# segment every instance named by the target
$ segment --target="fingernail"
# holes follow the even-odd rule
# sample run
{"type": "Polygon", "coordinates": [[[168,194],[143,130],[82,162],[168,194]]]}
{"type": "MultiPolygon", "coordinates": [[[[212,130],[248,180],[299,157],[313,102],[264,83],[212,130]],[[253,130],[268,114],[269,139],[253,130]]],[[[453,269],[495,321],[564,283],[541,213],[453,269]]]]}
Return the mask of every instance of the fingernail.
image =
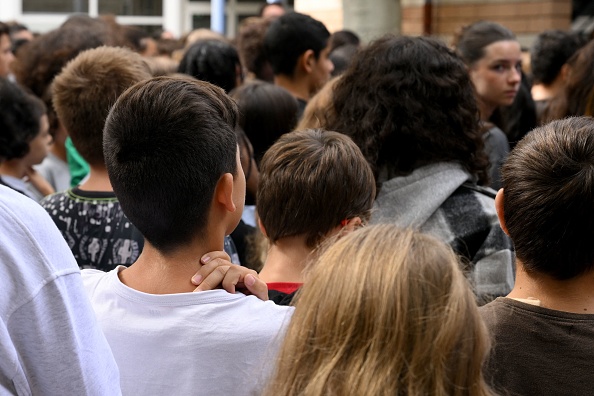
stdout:
{"type": "Polygon", "coordinates": [[[256,278],[252,275],[246,275],[245,280],[245,284],[248,286],[253,286],[255,284],[256,280],[256,278]]]}
{"type": "Polygon", "coordinates": [[[203,256],[201,260],[204,263],[208,263],[211,259],[211,257],[207,256],[203,256]]]}
{"type": "Polygon", "coordinates": [[[196,284],[196,285],[200,284],[200,283],[202,280],[202,276],[200,275],[195,275],[192,279],[192,283],[196,284]]]}

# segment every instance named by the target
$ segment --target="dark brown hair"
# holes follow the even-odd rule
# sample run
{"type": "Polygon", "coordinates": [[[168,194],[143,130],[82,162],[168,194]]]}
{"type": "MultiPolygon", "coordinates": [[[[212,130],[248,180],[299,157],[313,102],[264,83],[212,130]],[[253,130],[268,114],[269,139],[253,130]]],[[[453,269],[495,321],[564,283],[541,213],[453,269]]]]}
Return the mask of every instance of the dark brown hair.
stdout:
{"type": "Polygon", "coordinates": [[[504,196],[504,217],[509,234],[515,245],[517,257],[521,260],[526,271],[545,274],[560,280],[570,279],[594,268],[594,246],[591,239],[594,234],[594,120],[589,117],[575,117],[549,123],[532,131],[515,147],[502,169],[504,196]]]}
{"type": "Polygon", "coordinates": [[[330,230],[340,225],[341,221],[358,216],[364,221],[368,219],[375,196],[375,191],[373,175],[361,152],[351,139],[341,134],[317,129],[293,132],[283,135],[266,153],[262,161],[257,200],[257,210],[268,237],[272,243],[284,237],[304,235],[308,246],[314,248],[330,230]]]}
{"type": "Polygon", "coordinates": [[[171,252],[177,247],[185,245],[198,236],[203,237],[207,229],[208,215],[217,183],[223,174],[229,173],[243,177],[237,173],[237,143],[234,130],[237,118],[237,106],[220,88],[208,83],[191,78],[167,77],[157,77],[136,84],[121,95],[110,112],[105,124],[104,143],[107,170],[114,190],[125,214],[144,236],[148,242],[163,253],[171,252]]]}
{"type": "Polygon", "coordinates": [[[351,137],[360,148],[372,168],[379,186],[379,173],[389,178],[408,174],[420,166],[445,161],[452,161],[460,163],[481,182],[486,182],[488,161],[483,149],[483,141],[479,128],[478,110],[471,82],[464,63],[454,52],[435,39],[423,37],[401,37],[386,35],[360,51],[334,89],[334,117],[330,117],[326,128],[344,133],[351,137]]]}

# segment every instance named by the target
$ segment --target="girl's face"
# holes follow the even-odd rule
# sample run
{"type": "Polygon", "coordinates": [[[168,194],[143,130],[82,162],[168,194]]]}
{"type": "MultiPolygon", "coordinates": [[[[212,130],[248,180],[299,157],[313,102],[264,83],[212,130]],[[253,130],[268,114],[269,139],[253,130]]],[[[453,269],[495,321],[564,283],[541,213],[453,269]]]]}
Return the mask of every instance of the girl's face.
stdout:
{"type": "Polygon", "coordinates": [[[27,161],[29,166],[35,165],[41,163],[48,153],[52,141],[52,137],[49,133],[49,125],[47,116],[43,115],[40,120],[40,131],[36,137],[32,139],[29,143],[29,151],[25,157],[26,161],[27,161]]]}
{"type": "Polygon", "coordinates": [[[501,106],[511,105],[518,91],[521,79],[521,48],[517,41],[509,40],[492,43],[484,48],[484,56],[473,64],[469,70],[471,79],[473,83],[480,102],[494,110],[496,107],[501,106]]]}

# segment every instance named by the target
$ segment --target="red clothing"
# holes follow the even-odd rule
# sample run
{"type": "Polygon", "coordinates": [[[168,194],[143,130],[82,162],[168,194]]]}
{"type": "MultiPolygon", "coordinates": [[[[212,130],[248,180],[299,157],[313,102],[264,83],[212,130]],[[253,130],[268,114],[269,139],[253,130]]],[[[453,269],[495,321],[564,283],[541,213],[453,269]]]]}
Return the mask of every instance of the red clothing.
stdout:
{"type": "Polygon", "coordinates": [[[302,285],[302,283],[282,282],[270,282],[272,283],[267,283],[268,289],[278,291],[286,294],[290,294],[294,292],[299,289],[302,285]]]}

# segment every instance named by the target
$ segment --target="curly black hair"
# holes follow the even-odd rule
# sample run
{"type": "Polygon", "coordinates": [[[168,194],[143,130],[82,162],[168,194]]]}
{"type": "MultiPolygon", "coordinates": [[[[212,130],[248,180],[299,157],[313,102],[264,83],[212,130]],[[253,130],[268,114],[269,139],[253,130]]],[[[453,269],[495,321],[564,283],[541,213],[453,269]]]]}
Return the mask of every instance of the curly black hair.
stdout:
{"type": "Polygon", "coordinates": [[[45,113],[45,108],[42,101],[33,96],[28,94],[16,84],[11,82],[4,78],[0,78],[0,160],[7,160],[24,157],[29,152],[29,142],[40,132],[40,119],[45,113]]]}
{"type": "Polygon", "coordinates": [[[335,88],[334,93],[335,114],[330,119],[327,128],[347,134],[358,144],[373,170],[378,186],[387,178],[408,174],[420,166],[445,161],[454,161],[461,164],[483,184],[487,183],[488,160],[483,149],[484,144],[479,128],[479,114],[471,82],[464,64],[458,55],[438,40],[424,37],[399,37],[387,34],[359,52],[335,88]]]}

